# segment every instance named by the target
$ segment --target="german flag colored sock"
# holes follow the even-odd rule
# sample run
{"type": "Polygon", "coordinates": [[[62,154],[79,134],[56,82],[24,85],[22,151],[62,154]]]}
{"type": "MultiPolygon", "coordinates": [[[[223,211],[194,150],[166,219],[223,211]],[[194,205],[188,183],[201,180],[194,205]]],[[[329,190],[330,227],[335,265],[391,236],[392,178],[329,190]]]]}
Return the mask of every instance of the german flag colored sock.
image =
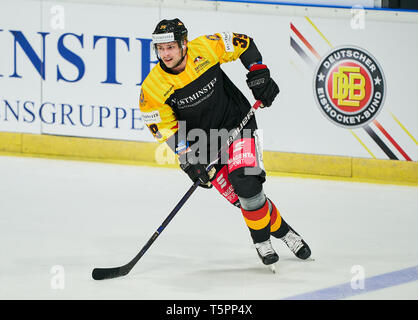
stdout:
{"type": "Polygon", "coordinates": [[[249,229],[252,238],[254,243],[258,243],[266,241],[270,238],[270,221],[271,217],[270,216],[269,203],[267,200],[264,205],[260,209],[254,210],[246,210],[241,207],[241,210],[245,221],[249,229]]]}
{"type": "Polygon", "coordinates": [[[287,224],[281,216],[279,211],[277,209],[273,202],[269,199],[267,199],[267,203],[269,203],[269,208],[271,213],[270,216],[271,216],[270,221],[270,234],[277,238],[280,238],[286,235],[289,230],[289,228],[287,224]]]}

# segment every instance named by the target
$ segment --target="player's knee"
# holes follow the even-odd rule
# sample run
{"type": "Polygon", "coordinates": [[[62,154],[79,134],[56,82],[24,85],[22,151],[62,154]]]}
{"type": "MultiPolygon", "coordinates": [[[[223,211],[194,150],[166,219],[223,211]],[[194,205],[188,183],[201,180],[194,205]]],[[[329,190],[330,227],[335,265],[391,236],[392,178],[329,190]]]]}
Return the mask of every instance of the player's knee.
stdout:
{"type": "Polygon", "coordinates": [[[254,196],[247,198],[243,197],[239,197],[239,201],[242,209],[249,211],[252,211],[257,210],[261,208],[265,205],[267,199],[265,195],[263,190],[254,196]]]}
{"type": "Polygon", "coordinates": [[[230,173],[229,176],[230,181],[233,186],[236,193],[239,197],[246,198],[250,198],[255,196],[262,191],[262,185],[265,180],[265,173],[263,172],[258,175],[249,175],[245,172],[244,168],[239,168],[230,173]]]}

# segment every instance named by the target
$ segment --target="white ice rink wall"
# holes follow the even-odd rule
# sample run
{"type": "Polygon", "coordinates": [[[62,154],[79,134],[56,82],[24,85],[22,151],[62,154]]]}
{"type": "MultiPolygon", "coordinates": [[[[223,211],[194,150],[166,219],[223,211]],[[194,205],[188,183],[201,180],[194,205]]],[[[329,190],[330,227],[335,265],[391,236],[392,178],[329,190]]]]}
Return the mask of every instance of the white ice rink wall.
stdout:
{"type": "MultiPolygon", "coordinates": [[[[152,164],[157,147],[142,120],[138,104],[141,83],[157,61],[150,47],[152,30],[160,19],[179,17],[189,30],[189,40],[203,34],[227,31],[247,34],[254,39],[281,90],[280,95],[271,108],[258,112],[259,126],[263,129],[266,169],[271,171],[316,174],[338,177],[380,179],[394,182],[418,184],[418,107],[418,80],[418,13],[386,10],[345,9],[205,1],[69,1],[3,0],[0,4],[0,152],[119,161],[140,161],[152,164]]],[[[245,82],[245,67],[238,61],[223,65],[223,69],[248,98],[254,100],[245,82]]]]}

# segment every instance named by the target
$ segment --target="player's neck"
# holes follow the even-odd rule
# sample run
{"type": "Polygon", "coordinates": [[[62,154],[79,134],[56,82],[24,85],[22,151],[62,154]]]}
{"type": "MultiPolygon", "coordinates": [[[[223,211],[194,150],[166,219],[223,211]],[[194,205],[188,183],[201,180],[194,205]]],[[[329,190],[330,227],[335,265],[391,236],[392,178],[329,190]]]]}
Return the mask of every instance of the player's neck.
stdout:
{"type": "Polygon", "coordinates": [[[170,69],[174,72],[172,73],[178,74],[184,71],[186,67],[187,63],[188,56],[187,53],[180,65],[174,68],[172,68],[170,69]]]}

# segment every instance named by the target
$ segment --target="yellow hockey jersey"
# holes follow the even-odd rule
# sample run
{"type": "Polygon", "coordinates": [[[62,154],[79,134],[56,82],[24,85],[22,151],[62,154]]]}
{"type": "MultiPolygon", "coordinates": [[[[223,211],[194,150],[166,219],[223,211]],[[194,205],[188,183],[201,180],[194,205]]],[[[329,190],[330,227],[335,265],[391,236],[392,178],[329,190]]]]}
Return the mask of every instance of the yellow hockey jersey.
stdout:
{"type": "Polygon", "coordinates": [[[140,109],[145,123],[159,142],[163,142],[176,134],[179,128],[179,121],[183,121],[186,125],[186,133],[195,128],[202,129],[207,132],[211,129],[225,129],[230,130],[236,126],[251,106],[245,97],[240,91],[229,79],[219,66],[223,63],[233,61],[239,58],[248,48],[251,40],[247,35],[226,32],[201,36],[187,43],[187,63],[184,71],[178,74],[171,74],[160,61],[151,71],[142,84],[140,96],[140,109]]]}

